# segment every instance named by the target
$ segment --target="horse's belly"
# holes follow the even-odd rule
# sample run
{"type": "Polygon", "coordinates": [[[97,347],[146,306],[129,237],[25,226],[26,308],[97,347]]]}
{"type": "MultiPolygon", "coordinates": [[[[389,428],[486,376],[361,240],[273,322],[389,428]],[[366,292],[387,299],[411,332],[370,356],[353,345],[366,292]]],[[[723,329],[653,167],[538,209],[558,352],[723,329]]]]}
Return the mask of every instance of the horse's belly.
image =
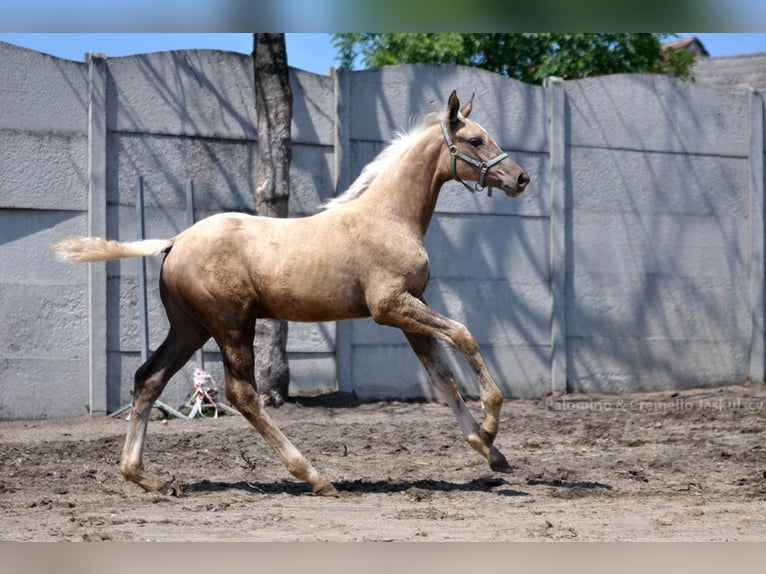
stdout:
{"type": "Polygon", "coordinates": [[[303,322],[330,321],[357,318],[369,316],[369,312],[362,293],[352,286],[341,286],[330,288],[307,281],[302,282],[290,281],[281,282],[276,280],[272,286],[261,290],[258,304],[257,317],[272,318],[303,322]]]}
{"type": "Polygon", "coordinates": [[[332,321],[368,317],[370,313],[366,305],[332,304],[317,300],[283,300],[278,302],[270,301],[262,302],[257,308],[257,318],[269,318],[300,322],[311,322],[332,321]]]}

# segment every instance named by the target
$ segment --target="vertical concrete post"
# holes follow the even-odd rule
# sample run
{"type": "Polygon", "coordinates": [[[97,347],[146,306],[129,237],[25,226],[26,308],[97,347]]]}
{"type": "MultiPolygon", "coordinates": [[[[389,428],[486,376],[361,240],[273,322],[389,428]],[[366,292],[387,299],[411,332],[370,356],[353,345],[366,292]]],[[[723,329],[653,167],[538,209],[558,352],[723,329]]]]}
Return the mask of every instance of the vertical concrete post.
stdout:
{"type": "Polygon", "coordinates": [[[549,173],[551,205],[550,224],[550,288],[552,300],[552,310],[550,324],[551,348],[551,391],[554,396],[567,393],[566,272],[567,255],[566,250],[566,177],[565,127],[566,115],[564,82],[559,78],[550,77],[545,79],[544,86],[546,93],[549,151],[549,173]]]}
{"type": "MultiPolygon", "coordinates": [[[[148,298],[147,290],[146,267],[146,258],[141,256],[138,260],[138,273],[137,277],[138,287],[138,303],[140,346],[140,354],[142,364],[148,360],[149,354],[148,298]]],[[[143,176],[137,176],[135,182],[136,237],[137,242],[145,239],[145,224],[144,199],[143,176]]]]}
{"type": "Polygon", "coordinates": [[[750,162],[750,251],[749,276],[751,321],[750,376],[752,381],[759,383],[764,382],[766,353],[764,338],[765,334],[765,305],[766,301],[764,281],[765,250],[764,239],[764,126],[763,99],[758,92],[750,90],[750,111],[751,127],[749,164],[750,162]]]}
{"type": "MultiPolygon", "coordinates": [[[[99,53],[88,53],[85,57],[88,68],[88,168],[89,172],[88,187],[88,235],[106,237],[107,233],[106,214],[106,163],[107,141],[106,110],[106,57],[99,53]]],[[[107,288],[106,262],[89,263],[88,294],[89,318],[89,402],[91,414],[105,414],[107,410],[107,288]]]]}
{"type": "MultiPolygon", "coordinates": [[[[351,171],[350,167],[351,157],[350,124],[350,76],[348,72],[337,68],[333,68],[335,112],[334,155],[334,189],[336,197],[350,186],[351,171]]],[[[336,347],[335,352],[339,392],[353,393],[352,368],[352,326],[350,321],[337,321],[336,326],[336,347]]]]}
{"type": "MultiPolygon", "coordinates": [[[[186,220],[187,228],[195,224],[195,212],[194,189],[193,180],[189,180],[185,188],[186,194],[186,220]]],[[[205,369],[204,356],[204,346],[196,351],[195,356],[196,368],[205,369]]]]}

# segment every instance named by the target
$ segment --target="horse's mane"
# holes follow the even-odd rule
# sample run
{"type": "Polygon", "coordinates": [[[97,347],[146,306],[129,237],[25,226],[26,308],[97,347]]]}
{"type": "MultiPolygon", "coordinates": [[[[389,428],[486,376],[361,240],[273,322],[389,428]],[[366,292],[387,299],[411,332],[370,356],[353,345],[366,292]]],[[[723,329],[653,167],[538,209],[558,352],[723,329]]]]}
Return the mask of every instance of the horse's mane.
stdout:
{"type": "Polygon", "coordinates": [[[356,199],[368,189],[375,179],[400,157],[425,130],[439,122],[443,114],[432,113],[425,116],[422,122],[408,130],[401,130],[396,133],[390,144],[377,155],[370,163],[365,166],[360,174],[345,192],[325,203],[325,209],[329,209],[356,199]]]}

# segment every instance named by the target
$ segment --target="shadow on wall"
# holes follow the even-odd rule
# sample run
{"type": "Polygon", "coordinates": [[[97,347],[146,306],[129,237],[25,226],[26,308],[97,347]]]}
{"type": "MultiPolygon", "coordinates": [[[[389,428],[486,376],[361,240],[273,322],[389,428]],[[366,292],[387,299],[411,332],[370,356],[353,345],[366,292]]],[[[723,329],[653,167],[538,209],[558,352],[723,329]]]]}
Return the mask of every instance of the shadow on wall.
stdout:
{"type": "Polygon", "coordinates": [[[749,237],[749,115],[745,97],[662,77],[622,76],[566,83],[569,106],[567,164],[567,288],[568,374],[570,390],[609,392],[671,388],[741,382],[749,373],[750,317],[748,277],[749,237]]]}

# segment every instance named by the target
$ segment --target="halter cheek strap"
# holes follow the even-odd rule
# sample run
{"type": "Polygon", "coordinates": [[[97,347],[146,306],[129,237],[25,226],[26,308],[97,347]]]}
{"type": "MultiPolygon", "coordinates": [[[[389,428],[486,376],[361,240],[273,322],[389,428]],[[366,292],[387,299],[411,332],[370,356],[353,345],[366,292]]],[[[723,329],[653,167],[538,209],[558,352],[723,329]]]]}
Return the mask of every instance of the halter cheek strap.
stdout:
{"type": "MultiPolygon", "coordinates": [[[[507,152],[501,152],[498,156],[487,162],[479,161],[461,152],[452,141],[444,119],[440,123],[442,132],[451,155],[451,169],[452,177],[470,191],[482,191],[485,187],[485,177],[488,170],[508,156],[507,152]],[[478,181],[473,188],[457,176],[457,159],[460,159],[480,170],[480,176],[478,181]]],[[[491,188],[488,188],[488,196],[491,196],[491,188]]]]}

